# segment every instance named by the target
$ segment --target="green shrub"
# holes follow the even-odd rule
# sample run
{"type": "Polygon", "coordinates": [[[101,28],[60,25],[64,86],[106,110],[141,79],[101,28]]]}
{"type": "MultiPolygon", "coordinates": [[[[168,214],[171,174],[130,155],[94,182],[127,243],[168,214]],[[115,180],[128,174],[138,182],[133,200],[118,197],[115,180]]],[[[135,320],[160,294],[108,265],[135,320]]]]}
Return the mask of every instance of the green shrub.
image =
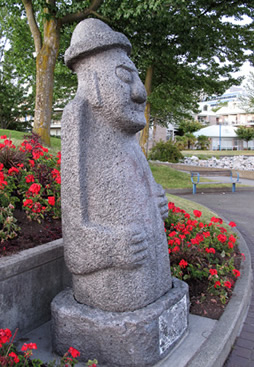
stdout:
{"type": "Polygon", "coordinates": [[[179,162],[180,159],[184,159],[181,153],[175,144],[170,140],[166,142],[165,142],[161,140],[150,150],[148,158],[152,160],[157,160],[165,162],[167,161],[170,162],[175,163],[179,162]]]}

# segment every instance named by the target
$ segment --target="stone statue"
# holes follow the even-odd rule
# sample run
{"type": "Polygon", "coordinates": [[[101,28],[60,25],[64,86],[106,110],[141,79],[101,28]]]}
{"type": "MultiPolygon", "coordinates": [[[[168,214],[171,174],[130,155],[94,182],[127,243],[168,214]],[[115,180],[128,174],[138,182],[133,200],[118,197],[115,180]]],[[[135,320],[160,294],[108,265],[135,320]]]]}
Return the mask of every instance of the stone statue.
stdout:
{"type": "Polygon", "coordinates": [[[172,286],[167,245],[163,221],[167,216],[167,202],[162,187],[155,182],[146,159],[139,146],[135,134],[146,126],[144,114],[146,98],[146,91],[140,79],[136,68],[128,56],[131,46],[127,38],[122,34],[113,31],[104,23],[95,19],[88,19],[77,26],[73,34],[70,47],[65,56],[67,65],[78,74],[78,88],[76,96],[65,108],[62,123],[62,185],[63,233],[66,263],[73,276],[74,297],[78,302],[105,310],[118,311],[136,310],[153,302],[166,293],[172,286]]]}
{"type": "Polygon", "coordinates": [[[185,283],[171,277],[166,235],[163,222],[167,215],[167,201],[162,187],[155,182],[146,159],[139,146],[135,134],[146,125],[144,114],[146,93],[135,66],[128,56],[132,47],[127,38],[97,19],[88,19],[78,24],[73,34],[70,47],[65,54],[66,64],[78,75],[78,89],[75,97],[66,107],[63,114],[61,130],[62,140],[62,212],[65,259],[73,279],[73,289],[67,289],[58,294],[51,303],[53,349],[62,356],[71,345],[79,350],[84,361],[96,358],[102,367],[148,367],[165,357],[188,330],[188,288],[185,283]]]}

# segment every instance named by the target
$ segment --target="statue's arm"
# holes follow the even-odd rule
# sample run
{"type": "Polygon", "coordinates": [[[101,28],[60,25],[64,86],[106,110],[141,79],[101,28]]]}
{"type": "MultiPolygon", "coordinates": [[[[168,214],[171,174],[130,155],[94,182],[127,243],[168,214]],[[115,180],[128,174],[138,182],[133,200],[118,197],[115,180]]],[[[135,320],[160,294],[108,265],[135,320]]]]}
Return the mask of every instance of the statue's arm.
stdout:
{"type": "Polygon", "coordinates": [[[146,261],[147,253],[147,246],[146,235],[144,231],[139,229],[137,225],[133,224],[125,227],[105,228],[101,226],[89,224],[85,224],[81,226],[70,228],[67,233],[64,233],[65,259],[68,267],[72,274],[86,274],[108,268],[117,268],[132,269],[141,265],[146,261]]]}

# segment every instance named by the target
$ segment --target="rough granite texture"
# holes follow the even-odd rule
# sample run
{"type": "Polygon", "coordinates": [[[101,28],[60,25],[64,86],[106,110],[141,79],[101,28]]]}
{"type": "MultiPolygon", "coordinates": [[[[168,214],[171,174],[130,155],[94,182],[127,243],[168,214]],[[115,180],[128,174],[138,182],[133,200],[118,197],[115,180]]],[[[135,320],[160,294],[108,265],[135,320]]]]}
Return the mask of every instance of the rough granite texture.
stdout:
{"type": "Polygon", "coordinates": [[[62,196],[63,234],[66,263],[73,276],[73,287],[75,299],[80,303],[103,310],[120,312],[137,310],[156,301],[172,288],[166,236],[163,221],[167,216],[167,201],[162,187],[155,182],[146,159],[137,141],[135,134],[145,126],[144,112],[146,99],[146,92],[134,65],[127,55],[131,47],[129,42],[125,36],[116,32],[98,19],[87,19],[79,24],[73,34],[70,47],[66,52],[66,62],[78,75],[78,89],[75,97],[65,108],[62,120],[62,196]]]}
{"type": "Polygon", "coordinates": [[[99,366],[108,367],[144,367],[153,366],[157,361],[162,360],[182,337],[186,334],[188,327],[188,311],[189,307],[188,286],[180,280],[174,279],[174,287],[157,301],[139,310],[120,313],[104,311],[80,304],[75,301],[72,289],[67,289],[59,294],[52,303],[52,326],[54,331],[53,340],[53,348],[60,355],[64,354],[70,345],[79,350],[81,354],[81,360],[85,361],[95,358],[99,361],[99,366]]]}

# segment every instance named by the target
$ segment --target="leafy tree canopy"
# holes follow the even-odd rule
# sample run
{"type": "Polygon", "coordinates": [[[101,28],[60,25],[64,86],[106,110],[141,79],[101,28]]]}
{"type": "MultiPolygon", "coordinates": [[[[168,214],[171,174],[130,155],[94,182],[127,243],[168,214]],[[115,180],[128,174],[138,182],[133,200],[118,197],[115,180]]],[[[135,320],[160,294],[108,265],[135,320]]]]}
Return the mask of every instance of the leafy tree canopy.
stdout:
{"type": "Polygon", "coordinates": [[[231,84],[239,84],[241,80],[233,78],[231,73],[239,70],[240,66],[247,60],[254,61],[253,51],[246,54],[246,50],[254,50],[253,23],[254,5],[253,0],[244,1],[240,0],[135,0],[68,0],[64,1],[48,0],[0,0],[0,9],[7,9],[7,14],[4,26],[4,37],[8,38],[11,47],[6,53],[15,66],[15,71],[29,83],[35,93],[36,57],[38,58],[38,47],[45,39],[46,24],[51,20],[56,20],[60,30],[60,44],[55,69],[54,100],[66,103],[76,83],[76,77],[64,66],[63,59],[64,53],[70,42],[70,37],[77,22],[88,16],[102,19],[115,29],[126,34],[133,46],[132,57],[140,72],[141,77],[144,82],[148,68],[152,66],[152,91],[149,97],[152,114],[156,115],[160,114],[178,119],[188,116],[191,110],[197,109],[197,102],[202,91],[208,94],[222,94],[231,84]],[[251,18],[250,24],[234,24],[230,21],[230,17],[240,21],[245,14],[251,18]],[[31,34],[31,21],[38,25],[37,32],[33,33],[34,39],[31,34]],[[29,28],[27,13],[28,6],[32,8],[29,28]]]}
{"type": "Polygon", "coordinates": [[[247,142],[253,139],[254,139],[254,128],[250,127],[240,126],[241,127],[237,128],[236,133],[239,138],[242,139],[247,142]]]}
{"type": "Polygon", "coordinates": [[[190,120],[185,120],[179,123],[181,124],[178,125],[176,134],[180,136],[182,136],[186,134],[187,133],[192,133],[199,130],[205,126],[200,123],[201,122],[190,120]]]}

